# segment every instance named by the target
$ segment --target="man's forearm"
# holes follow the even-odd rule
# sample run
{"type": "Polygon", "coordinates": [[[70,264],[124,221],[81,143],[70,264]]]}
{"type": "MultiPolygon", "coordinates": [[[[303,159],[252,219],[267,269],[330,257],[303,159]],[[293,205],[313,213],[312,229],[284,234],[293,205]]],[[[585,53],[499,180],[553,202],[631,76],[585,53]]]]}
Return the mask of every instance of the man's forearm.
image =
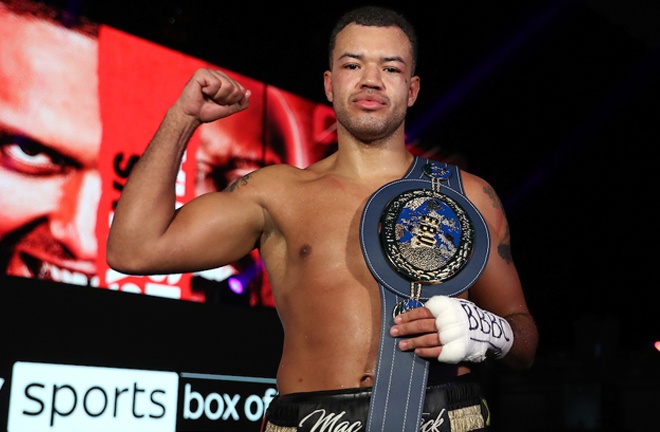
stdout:
{"type": "Polygon", "coordinates": [[[132,170],[117,205],[107,244],[107,259],[110,266],[125,272],[133,272],[131,265],[139,265],[138,256],[141,247],[155,239],[166,230],[173,217],[175,209],[175,182],[186,146],[199,123],[179,112],[174,108],[170,108],[156,133],[138,162],[132,170]]]}
{"type": "Polygon", "coordinates": [[[538,333],[537,326],[532,316],[527,313],[519,313],[505,317],[513,330],[515,337],[514,343],[507,356],[501,359],[503,363],[512,368],[517,369],[527,369],[531,367],[535,359],[538,342],[538,333]]]}

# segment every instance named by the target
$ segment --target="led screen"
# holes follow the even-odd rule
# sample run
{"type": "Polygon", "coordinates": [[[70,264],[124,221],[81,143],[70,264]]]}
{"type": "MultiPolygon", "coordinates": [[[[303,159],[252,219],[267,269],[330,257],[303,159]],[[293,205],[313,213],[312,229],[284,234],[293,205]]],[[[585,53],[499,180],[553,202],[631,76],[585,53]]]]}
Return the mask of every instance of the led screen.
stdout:
{"type": "Polygon", "coordinates": [[[115,206],[128,175],[187,79],[200,67],[220,68],[240,81],[253,92],[251,108],[225,120],[200,127],[192,139],[179,172],[176,190],[179,206],[202,193],[223,189],[233,180],[261,166],[283,162],[302,167],[318,159],[333,148],[335,119],[331,108],[269,85],[101,24],[85,22],[63,25],[61,11],[46,11],[40,3],[20,1],[0,2],[0,213],[0,264],[5,275],[46,280],[198,302],[239,300],[250,305],[274,306],[257,250],[232,265],[195,274],[140,277],[124,275],[109,269],[105,261],[105,242],[115,206]]]}

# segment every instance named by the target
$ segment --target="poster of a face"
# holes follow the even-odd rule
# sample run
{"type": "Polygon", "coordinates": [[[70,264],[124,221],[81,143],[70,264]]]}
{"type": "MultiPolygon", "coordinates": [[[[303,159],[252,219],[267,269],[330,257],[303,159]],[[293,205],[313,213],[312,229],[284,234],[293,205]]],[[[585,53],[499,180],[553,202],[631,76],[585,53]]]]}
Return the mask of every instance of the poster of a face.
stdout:
{"type": "Polygon", "coordinates": [[[192,138],[179,173],[176,191],[179,206],[200,194],[224,189],[232,181],[260,167],[281,162],[303,167],[325,156],[335,142],[333,112],[329,106],[313,102],[299,96],[101,24],[80,20],[79,26],[63,26],[58,19],[58,11],[46,10],[43,4],[22,0],[1,0],[0,5],[0,272],[8,275],[194,301],[209,301],[221,289],[233,289],[252,305],[273,306],[268,280],[264,278],[257,249],[236,263],[197,274],[150,276],[128,276],[109,269],[105,261],[105,243],[115,206],[132,167],[139,158],[167,110],[194,71],[201,66],[221,69],[253,91],[251,108],[222,121],[202,125],[192,138]]]}

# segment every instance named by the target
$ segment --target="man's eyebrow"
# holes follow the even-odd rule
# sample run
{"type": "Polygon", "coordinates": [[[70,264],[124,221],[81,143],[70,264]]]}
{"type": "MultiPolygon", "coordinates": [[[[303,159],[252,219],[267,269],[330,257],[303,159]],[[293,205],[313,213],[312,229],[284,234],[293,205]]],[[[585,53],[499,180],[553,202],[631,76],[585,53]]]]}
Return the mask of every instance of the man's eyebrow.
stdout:
{"type": "MultiPolygon", "coordinates": [[[[394,56],[390,57],[385,57],[380,60],[384,63],[392,62],[396,62],[401,63],[405,65],[406,63],[404,59],[402,57],[398,56],[394,56]]],[[[340,60],[344,58],[350,58],[358,60],[361,60],[365,57],[362,55],[349,53],[345,53],[340,56],[338,60],[340,60]]]]}
{"type": "Polygon", "coordinates": [[[383,61],[386,62],[397,62],[401,63],[405,65],[406,63],[402,57],[398,56],[393,56],[395,57],[387,57],[383,58],[383,61]]]}
{"type": "Polygon", "coordinates": [[[364,57],[361,55],[349,53],[344,53],[337,59],[340,60],[346,58],[350,58],[358,60],[360,60],[364,57]]]}

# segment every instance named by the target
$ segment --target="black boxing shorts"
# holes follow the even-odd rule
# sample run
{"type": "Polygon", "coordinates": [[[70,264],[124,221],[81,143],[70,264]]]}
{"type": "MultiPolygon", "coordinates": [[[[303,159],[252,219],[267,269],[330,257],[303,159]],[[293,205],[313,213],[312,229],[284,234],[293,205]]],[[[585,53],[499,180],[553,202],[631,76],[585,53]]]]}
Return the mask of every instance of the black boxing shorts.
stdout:
{"type": "MultiPolygon", "coordinates": [[[[270,403],[265,416],[261,432],[353,432],[363,430],[369,414],[371,387],[299,393],[294,393],[277,397],[270,403]]],[[[440,384],[430,384],[427,388],[421,422],[419,432],[452,432],[487,431],[490,421],[490,413],[480,386],[468,375],[459,376],[452,382],[440,384]]]]}

